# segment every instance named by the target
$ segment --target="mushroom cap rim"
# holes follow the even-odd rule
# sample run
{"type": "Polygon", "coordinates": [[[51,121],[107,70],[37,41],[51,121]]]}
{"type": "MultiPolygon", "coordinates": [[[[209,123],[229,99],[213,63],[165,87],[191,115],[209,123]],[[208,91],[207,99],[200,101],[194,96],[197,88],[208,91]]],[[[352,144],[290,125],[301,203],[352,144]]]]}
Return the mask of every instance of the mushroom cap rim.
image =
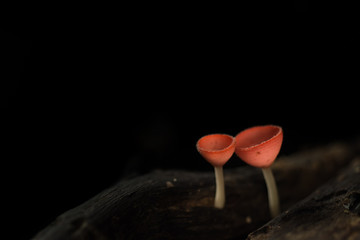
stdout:
{"type": "Polygon", "coordinates": [[[199,152],[200,151],[212,153],[217,153],[224,152],[228,150],[233,146],[235,145],[235,137],[232,136],[228,134],[219,133],[215,133],[213,134],[209,134],[205,135],[198,140],[196,146],[199,152]],[[213,135],[220,135],[230,137],[232,140],[232,142],[226,147],[222,149],[216,150],[212,150],[200,147],[199,144],[200,140],[204,138],[205,137],[210,136],[213,135]]]}
{"type": "Polygon", "coordinates": [[[274,127],[278,129],[278,131],[275,135],[268,139],[257,144],[249,146],[250,147],[237,147],[238,150],[243,151],[247,151],[257,147],[271,141],[277,137],[282,133],[282,127],[281,127],[277,125],[261,125],[259,126],[251,127],[244,130],[239,133],[235,136],[235,139],[241,133],[253,128],[260,127],[274,127]]]}

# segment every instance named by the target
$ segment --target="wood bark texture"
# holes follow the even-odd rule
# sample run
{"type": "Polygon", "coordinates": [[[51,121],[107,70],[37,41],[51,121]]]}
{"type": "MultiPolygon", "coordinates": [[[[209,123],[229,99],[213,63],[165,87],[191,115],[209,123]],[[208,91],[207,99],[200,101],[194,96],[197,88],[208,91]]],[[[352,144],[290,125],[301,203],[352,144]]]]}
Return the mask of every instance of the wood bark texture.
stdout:
{"type": "Polygon", "coordinates": [[[341,172],[336,178],[319,188],[309,196],[281,214],[265,225],[249,235],[248,240],[278,239],[276,240],[287,239],[301,240],[310,239],[332,239],[351,240],[360,239],[360,158],[356,158],[349,167],[341,172]]]}
{"type": "MultiPolygon", "coordinates": [[[[220,210],[213,207],[215,192],[215,180],[213,172],[194,172],[175,170],[158,170],[136,178],[124,180],[105,190],[81,205],[62,214],[51,224],[36,235],[33,239],[38,240],[74,239],[72,240],[92,239],[221,239],[360,239],[360,230],[359,203],[360,195],[359,158],[359,142],[336,143],[296,153],[290,156],[278,158],[272,167],[278,187],[282,212],[279,216],[271,220],[268,205],[266,186],[260,169],[247,166],[234,169],[224,169],[226,196],[225,208],[220,210]]],[[[198,161],[203,161],[200,156],[198,161]]]]}

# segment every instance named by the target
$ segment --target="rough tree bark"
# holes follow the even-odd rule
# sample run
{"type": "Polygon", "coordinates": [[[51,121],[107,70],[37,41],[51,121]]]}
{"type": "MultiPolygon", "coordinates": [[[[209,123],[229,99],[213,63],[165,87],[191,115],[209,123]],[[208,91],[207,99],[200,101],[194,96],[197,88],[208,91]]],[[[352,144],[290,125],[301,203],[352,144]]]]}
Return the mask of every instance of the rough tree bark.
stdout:
{"type": "Polygon", "coordinates": [[[319,188],[309,196],[292,207],[259,229],[249,235],[248,239],[251,240],[275,239],[279,240],[284,239],[304,240],[313,239],[319,240],[326,239],[353,240],[360,239],[360,158],[356,158],[350,166],[340,173],[336,178],[319,188]]]}
{"type": "Polygon", "coordinates": [[[301,152],[288,157],[279,158],[273,166],[274,173],[278,186],[283,213],[271,221],[268,207],[266,187],[260,170],[248,166],[235,169],[225,169],[226,204],[224,209],[220,210],[213,207],[215,188],[215,181],[213,172],[161,171],[155,171],[143,176],[128,180],[123,180],[79,206],[64,213],[46,228],[38,233],[33,239],[39,240],[74,239],[78,240],[85,239],[245,239],[250,232],[249,239],[287,239],[287,235],[299,237],[294,239],[303,239],[300,233],[302,229],[309,230],[313,221],[318,232],[322,226],[329,226],[323,235],[316,235],[317,239],[326,239],[327,234],[336,233],[337,227],[328,223],[342,214],[349,217],[343,225],[344,229],[341,236],[358,236],[359,232],[358,204],[360,191],[357,165],[351,165],[355,170],[348,176],[350,170],[347,170],[334,180],[320,188],[304,200],[300,201],[337,174],[341,168],[346,167],[359,154],[359,143],[345,144],[337,143],[301,152]],[[322,209],[336,209],[333,216],[331,211],[321,213],[322,209]]]}

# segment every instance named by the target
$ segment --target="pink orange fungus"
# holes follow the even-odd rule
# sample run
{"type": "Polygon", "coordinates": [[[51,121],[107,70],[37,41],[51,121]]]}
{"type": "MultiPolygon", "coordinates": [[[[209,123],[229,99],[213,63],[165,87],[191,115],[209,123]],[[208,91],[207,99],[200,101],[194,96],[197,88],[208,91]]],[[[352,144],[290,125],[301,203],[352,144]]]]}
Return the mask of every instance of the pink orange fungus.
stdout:
{"type": "Polygon", "coordinates": [[[235,153],[244,161],[250,165],[260,168],[265,168],[270,167],[276,158],[280,150],[282,144],[283,138],[283,132],[281,126],[269,125],[263,126],[256,126],[245,130],[239,133],[235,138],[236,144],[235,153]]]}
{"type": "Polygon", "coordinates": [[[216,190],[215,194],[214,207],[220,209],[224,208],[225,204],[225,190],[223,172],[223,165],[230,159],[233,154],[235,150],[235,140],[232,136],[224,134],[211,134],[203,137],[198,140],[196,147],[200,154],[214,167],[216,184],[216,190]]]}
{"type": "Polygon", "coordinates": [[[198,151],[211,165],[216,166],[222,166],[230,159],[233,154],[235,150],[235,140],[232,136],[225,134],[211,134],[203,137],[199,139],[196,145],[198,151]]]}

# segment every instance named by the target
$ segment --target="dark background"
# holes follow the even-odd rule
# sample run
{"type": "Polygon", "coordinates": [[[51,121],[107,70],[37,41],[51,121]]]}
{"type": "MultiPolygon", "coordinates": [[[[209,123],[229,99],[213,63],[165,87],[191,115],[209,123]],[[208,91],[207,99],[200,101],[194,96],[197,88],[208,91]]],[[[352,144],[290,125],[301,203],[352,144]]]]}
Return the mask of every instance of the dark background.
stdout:
{"type": "MultiPolygon", "coordinates": [[[[244,128],[264,124],[280,124],[284,130],[284,143],[280,155],[287,155],[302,149],[338,140],[350,140],[358,136],[358,99],[357,72],[353,57],[358,55],[355,36],[343,23],[326,18],[314,18],[309,12],[306,2],[297,1],[289,14],[260,18],[252,14],[245,16],[209,13],[196,11],[173,11],[150,14],[144,9],[136,8],[136,14],[124,14],[124,18],[110,17],[105,14],[100,15],[103,21],[84,19],[68,23],[62,28],[62,22],[52,31],[26,29],[2,31],[5,41],[5,71],[1,82],[2,154],[5,207],[9,231],[27,239],[46,226],[63,212],[80,204],[121,179],[133,177],[157,168],[212,171],[212,167],[202,159],[195,149],[195,142],[203,135],[217,132],[235,135],[244,128]]],[[[224,167],[229,168],[245,165],[234,156],[224,167]]]]}

